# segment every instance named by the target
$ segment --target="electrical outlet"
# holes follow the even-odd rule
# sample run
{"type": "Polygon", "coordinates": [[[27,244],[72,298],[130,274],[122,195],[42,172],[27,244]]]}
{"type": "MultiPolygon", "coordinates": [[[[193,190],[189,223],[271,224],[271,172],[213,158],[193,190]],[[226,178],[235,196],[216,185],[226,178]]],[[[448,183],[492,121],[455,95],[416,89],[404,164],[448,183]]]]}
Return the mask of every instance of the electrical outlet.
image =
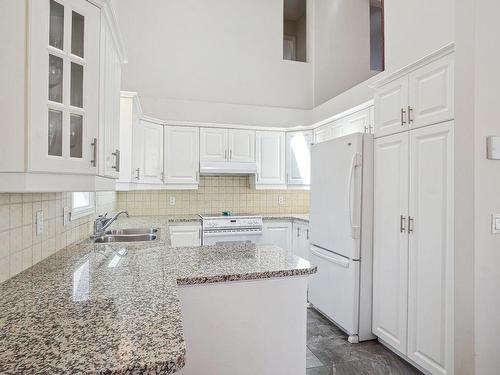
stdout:
{"type": "Polygon", "coordinates": [[[169,204],[170,206],[174,206],[176,204],[176,200],[175,196],[171,196],[169,199],[169,204]]]}
{"type": "Polygon", "coordinates": [[[36,216],[36,235],[40,235],[43,232],[44,228],[43,215],[43,211],[37,211],[36,216]]]}
{"type": "Polygon", "coordinates": [[[67,226],[69,224],[71,216],[71,212],[69,208],[68,207],[64,207],[63,210],[63,226],[67,226]]]}
{"type": "Polygon", "coordinates": [[[283,196],[279,196],[278,199],[278,204],[280,205],[284,205],[285,203],[284,198],[283,196]]]}

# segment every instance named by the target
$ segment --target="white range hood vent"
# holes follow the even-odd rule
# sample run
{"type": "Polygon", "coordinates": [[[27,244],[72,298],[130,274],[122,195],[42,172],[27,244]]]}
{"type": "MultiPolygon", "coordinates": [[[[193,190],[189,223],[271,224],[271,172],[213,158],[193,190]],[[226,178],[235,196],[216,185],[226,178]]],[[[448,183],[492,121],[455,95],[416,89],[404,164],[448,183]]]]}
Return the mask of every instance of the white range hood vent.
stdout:
{"type": "Polygon", "coordinates": [[[242,162],[200,162],[200,175],[209,175],[213,176],[222,175],[248,175],[257,173],[257,168],[256,163],[242,162]]]}

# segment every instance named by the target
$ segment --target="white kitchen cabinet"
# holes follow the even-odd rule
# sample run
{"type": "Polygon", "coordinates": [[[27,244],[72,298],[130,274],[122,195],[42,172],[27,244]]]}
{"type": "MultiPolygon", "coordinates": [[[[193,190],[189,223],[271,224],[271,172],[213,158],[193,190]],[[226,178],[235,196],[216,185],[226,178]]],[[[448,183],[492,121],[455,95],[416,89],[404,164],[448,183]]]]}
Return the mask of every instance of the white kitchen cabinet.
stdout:
{"type": "Polygon", "coordinates": [[[224,162],[228,160],[228,130],[221,128],[200,128],[200,161],[215,162],[224,162]]]}
{"type": "Polygon", "coordinates": [[[323,125],[313,130],[314,142],[315,143],[320,143],[328,140],[333,139],[333,126],[334,122],[329,124],[323,125]]]}
{"type": "Polygon", "coordinates": [[[408,236],[406,232],[408,212],[409,154],[409,132],[406,132],[376,139],[374,143],[374,243],[373,266],[373,320],[372,329],[375,335],[382,339],[402,354],[406,354],[407,340],[407,288],[408,266],[408,236]]]}
{"type": "Polygon", "coordinates": [[[255,131],[251,130],[237,129],[211,128],[200,128],[200,161],[205,162],[255,162],[255,131]]]}
{"type": "Polygon", "coordinates": [[[409,237],[408,312],[408,357],[428,371],[435,374],[451,374],[453,366],[453,267],[453,145],[453,122],[441,124],[416,130],[410,133],[410,156],[409,221],[408,225],[409,237]]]}
{"type": "Polygon", "coordinates": [[[99,175],[107,177],[115,178],[119,177],[121,157],[120,148],[120,97],[121,75],[121,65],[124,60],[122,53],[120,52],[121,48],[114,35],[113,30],[107,17],[101,17],[101,44],[100,67],[101,74],[100,87],[99,138],[98,142],[99,148],[99,175]]]}
{"type": "Polygon", "coordinates": [[[310,185],[310,149],[312,141],[312,131],[298,131],[296,132],[290,132],[286,134],[286,163],[287,185],[310,185]]]}
{"type": "Polygon", "coordinates": [[[140,123],[142,128],[142,143],[143,141],[142,150],[142,173],[140,173],[140,182],[159,184],[163,183],[163,126],[164,125],[143,119],[140,123]]]}
{"type": "Polygon", "coordinates": [[[374,97],[375,103],[375,137],[380,137],[404,131],[409,129],[417,128],[450,120],[454,118],[454,58],[448,49],[435,55],[430,56],[417,64],[394,74],[377,83],[374,97]]]}
{"type": "Polygon", "coordinates": [[[452,55],[448,55],[427,65],[409,74],[409,123],[412,128],[416,128],[449,120],[454,118],[454,61],[452,55]]]}
{"type": "Polygon", "coordinates": [[[255,131],[249,130],[233,129],[228,130],[228,141],[229,157],[229,161],[236,162],[255,162],[255,131]]]}
{"type": "MultiPolygon", "coordinates": [[[[0,44],[2,48],[2,68],[0,72],[0,81],[9,89],[7,94],[1,96],[2,105],[6,108],[0,130],[5,136],[0,142],[0,191],[76,191],[113,190],[115,186],[116,171],[104,168],[103,134],[110,133],[105,116],[108,120],[117,117],[117,98],[109,105],[110,111],[103,114],[103,102],[111,97],[105,95],[104,88],[116,92],[119,66],[124,60],[123,48],[119,47],[119,57],[108,58],[110,45],[102,42],[112,33],[117,44],[122,45],[110,1],[92,2],[84,0],[40,0],[36,1],[7,1],[2,3],[0,14],[0,44]],[[105,67],[114,73],[113,77],[104,76],[105,67]]],[[[117,126],[114,120],[110,127],[117,126]]]]}
{"type": "Polygon", "coordinates": [[[342,126],[342,135],[346,135],[359,132],[362,133],[370,133],[372,127],[370,113],[370,107],[363,110],[356,112],[345,117],[340,120],[340,126],[342,126]]]}
{"type": "Polygon", "coordinates": [[[453,184],[453,121],[447,122],[377,139],[375,143],[375,192],[373,306],[373,333],[396,350],[432,374],[453,374],[453,184]]]}
{"type": "Polygon", "coordinates": [[[169,227],[171,247],[186,247],[201,246],[201,224],[192,225],[192,224],[187,225],[180,224],[176,225],[170,225],[169,227]]]}
{"type": "Polygon", "coordinates": [[[164,182],[172,188],[197,188],[199,181],[199,128],[195,127],[175,126],[166,126],[164,129],[164,182]]]}
{"type": "Polygon", "coordinates": [[[254,184],[256,188],[286,188],[285,169],[285,132],[267,131],[256,131],[256,152],[257,172],[254,178],[254,184]]]}
{"type": "Polygon", "coordinates": [[[408,130],[408,116],[407,112],[408,108],[408,77],[404,76],[391,82],[376,90],[374,95],[375,111],[375,138],[408,130]]]}
{"type": "Polygon", "coordinates": [[[309,260],[310,241],[309,238],[309,225],[306,223],[300,223],[294,222],[292,225],[292,232],[293,240],[292,238],[293,246],[293,251],[294,255],[298,256],[304,259],[309,260]]]}
{"type": "Polygon", "coordinates": [[[284,222],[276,221],[264,221],[263,227],[263,231],[260,243],[265,244],[269,244],[277,246],[287,250],[293,250],[292,245],[292,223],[288,221],[284,222]]]}

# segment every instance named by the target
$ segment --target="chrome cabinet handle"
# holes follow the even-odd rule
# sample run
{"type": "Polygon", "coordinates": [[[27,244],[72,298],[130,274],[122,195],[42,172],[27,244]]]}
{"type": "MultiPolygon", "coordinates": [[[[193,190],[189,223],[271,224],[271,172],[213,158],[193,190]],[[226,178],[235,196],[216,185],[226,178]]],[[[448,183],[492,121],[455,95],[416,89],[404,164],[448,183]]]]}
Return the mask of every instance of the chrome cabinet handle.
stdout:
{"type": "Polygon", "coordinates": [[[403,108],[401,108],[401,126],[404,126],[406,123],[406,110],[403,108]]]}
{"type": "Polygon", "coordinates": [[[114,156],[115,156],[115,165],[111,167],[117,171],[115,172],[120,172],[120,150],[116,149],[114,153],[111,154],[114,156]]]}
{"type": "Polygon", "coordinates": [[[309,229],[307,229],[306,232],[306,239],[309,240],[309,229]]]}
{"type": "Polygon", "coordinates": [[[140,168],[137,168],[136,171],[136,177],[135,177],[138,181],[140,178],[140,168]]]}
{"type": "Polygon", "coordinates": [[[259,181],[259,174],[257,171],[256,176],[256,180],[259,181]]]}
{"type": "Polygon", "coordinates": [[[409,220],[408,233],[413,233],[414,231],[414,218],[410,216],[409,215],[409,220]]]}
{"type": "Polygon", "coordinates": [[[405,233],[406,231],[406,217],[402,215],[400,215],[400,231],[401,233],[405,233]]]}
{"type": "Polygon", "coordinates": [[[232,160],[232,148],[229,152],[229,160],[232,160]]]}
{"type": "Polygon", "coordinates": [[[225,156],[224,155],[226,162],[227,160],[227,150],[225,150],[224,154],[225,156]]]}
{"type": "Polygon", "coordinates": [[[199,171],[196,171],[196,182],[199,182],[199,171]]]}
{"type": "Polygon", "coordinates": [[[413,112],[413,108],[410,106],[408,106],[408,122],[409,124],[413,123],[413,120],[412,116],[413,112]]]}
{"type": "Polygon", "coordinates": [[[300,237],[300,229],[301,228],[297,227],[297,237],[300,237]]]}
{"type": "Polygon", "coordinates": [[[93,148],[93,158],[90,162],[93,167],[97,167],[97,138],[94,138],[91,144],[91,145],[93,148]]]}

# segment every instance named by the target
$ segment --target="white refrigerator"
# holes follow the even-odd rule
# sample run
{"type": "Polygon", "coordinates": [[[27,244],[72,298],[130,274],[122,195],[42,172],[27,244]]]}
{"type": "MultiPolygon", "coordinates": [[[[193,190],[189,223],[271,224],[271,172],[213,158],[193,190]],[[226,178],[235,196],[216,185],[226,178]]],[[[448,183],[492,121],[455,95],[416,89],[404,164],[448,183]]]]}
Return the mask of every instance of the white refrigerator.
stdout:
{"type": "Polygon", "coordinates": [[[369,134],[356,133],[312,145],[311,152],[310,230],[311,245],[310,260],[319,269],[309,280],[309,302],[348,334],[351,343],[374,339],[371,328],[372,312],[372,246],[373,224],[373,136],[369,134]]]}

